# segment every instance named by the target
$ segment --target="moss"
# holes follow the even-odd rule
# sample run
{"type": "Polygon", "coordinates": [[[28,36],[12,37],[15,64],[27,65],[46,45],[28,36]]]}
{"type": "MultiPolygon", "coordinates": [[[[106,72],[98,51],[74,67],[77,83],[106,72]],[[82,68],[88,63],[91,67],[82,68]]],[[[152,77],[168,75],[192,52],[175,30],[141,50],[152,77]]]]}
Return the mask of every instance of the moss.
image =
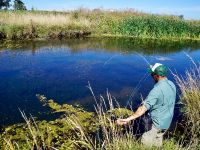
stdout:
{"type": "Polygon", "coordinates": [[[98,124],[96,124],[97,121],[94,113],[85,111],[81,108],[77,107],[73,107],[72,105],[63,104],[65,105],[60,105],[56,103],[52,100],[47,100],[44,96],[40,95],[37,95],[41,102],[46,106],[50,107],[54,113],[61,112],[62,112],[61,116],[56,119],[52,121],[40,121],[28,120],[28,123],[20,124],[16,124],[5,128],[3,133],[2,133],[0,141],[3,147],[8,144],[4,140],[4,139],[11,140],[12,143],[16,143],[19,145],[20,149],[24,149],[29,148],[30,144],[32,146],[31,147],[37,143],[34,143],[34,137],[36,138],[38,147],[44,147],[48,148],[48,147],[52,146],[56,148],[63,149],[69,148],[73,149],[76,145],[74,143],[75,140],[80,140],[81,138],[81,134],[78,129],[77,129],[71,125],[70,120],[74,120],[76,117],[81,127],[87,134],[91,134],[95,132],[98,128],[98,124]],[[31,129],[33,131],[30,131],[30,127],[31,129]]]}

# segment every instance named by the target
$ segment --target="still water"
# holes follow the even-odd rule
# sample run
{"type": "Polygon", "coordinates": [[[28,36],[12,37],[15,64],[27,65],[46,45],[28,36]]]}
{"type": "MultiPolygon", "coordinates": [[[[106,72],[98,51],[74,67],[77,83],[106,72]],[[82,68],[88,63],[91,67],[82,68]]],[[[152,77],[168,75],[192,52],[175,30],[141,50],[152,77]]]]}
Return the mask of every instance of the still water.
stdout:
{"type": "MultiPolygon", "coordinates": [[[[85,39],[71,39],[63,41],[40,41],[17,43],[12,43],[9,49],[1,46],[0,55],[0,125],[5,125],[23,121],[19,109],[24,111],[28,114],[31,114],[39,119],[51,119],[50,111],[41,104],[36,97],[36,94],[44,94],[47,98],[52,99],[61,104],[65,103],[82,106],[86,109],[92,111],[94,107],[94,101],[92,95],[87,86],[89,81],[93,89],[94,93],[97,97],[101,94],[105,96],[107,90],[115,97],[120,104],[124,106],[129,102],[133,103],[133,107],[137,107],[141,100],[141,96],[145,98],[153,86],[153,81],[147,73],[148,61],[151,65],[157,62],[167,65],[173,71],[183,76],[185,69],[192,67],[192,63],[185,53],[189,54],[197,63],[200,59],[200,44],[188,41],[180,42],[174,42],[145,40],[106,38],[87,38],[85,39]]],[[[173,76],[169,73],[169,78],[173,81],[173,76]]]]}

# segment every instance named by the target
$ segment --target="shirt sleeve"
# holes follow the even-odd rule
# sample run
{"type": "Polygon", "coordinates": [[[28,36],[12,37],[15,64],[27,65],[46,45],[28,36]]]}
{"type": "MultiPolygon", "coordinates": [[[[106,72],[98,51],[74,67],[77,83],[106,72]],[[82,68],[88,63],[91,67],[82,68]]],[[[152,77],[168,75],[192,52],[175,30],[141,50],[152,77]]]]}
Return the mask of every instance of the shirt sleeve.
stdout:
{"type": "Polygon", "coordinates": [[[155,105],[158,99],[159,95],[159,91],[154,87],[150,92],[149,94],[143,103],[143,104],[146,108],[147,110],[151,109],[153,105],[155,105]]]}

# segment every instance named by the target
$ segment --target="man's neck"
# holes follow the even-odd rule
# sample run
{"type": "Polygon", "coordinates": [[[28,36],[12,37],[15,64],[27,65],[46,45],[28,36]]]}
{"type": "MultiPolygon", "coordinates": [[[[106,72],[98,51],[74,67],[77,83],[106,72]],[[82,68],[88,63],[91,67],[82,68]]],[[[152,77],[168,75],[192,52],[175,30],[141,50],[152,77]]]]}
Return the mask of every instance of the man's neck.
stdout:
{"type": "Polygon", "coordinates": [[[158,82],[164,80],[168,78],[164,77],[159,77],[158,80],[158,82]]]}

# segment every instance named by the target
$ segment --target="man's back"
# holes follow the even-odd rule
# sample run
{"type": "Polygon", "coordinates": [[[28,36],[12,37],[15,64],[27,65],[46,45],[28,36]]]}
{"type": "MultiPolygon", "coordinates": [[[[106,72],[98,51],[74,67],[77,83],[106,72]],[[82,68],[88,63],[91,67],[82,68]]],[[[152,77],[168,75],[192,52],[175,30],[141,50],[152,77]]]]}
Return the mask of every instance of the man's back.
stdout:
{"type": "Polygon", "coordinates": [[[171,123],[173,117],[175,101],[176,97],[176,88],[174,84],[170,81],[167,79],[163,79],[156,84],[149,94],[147,98],[144,102],[144,106],[149,110],[149,113],[155,127],[159,129],[168,129],[171,123]]]}

